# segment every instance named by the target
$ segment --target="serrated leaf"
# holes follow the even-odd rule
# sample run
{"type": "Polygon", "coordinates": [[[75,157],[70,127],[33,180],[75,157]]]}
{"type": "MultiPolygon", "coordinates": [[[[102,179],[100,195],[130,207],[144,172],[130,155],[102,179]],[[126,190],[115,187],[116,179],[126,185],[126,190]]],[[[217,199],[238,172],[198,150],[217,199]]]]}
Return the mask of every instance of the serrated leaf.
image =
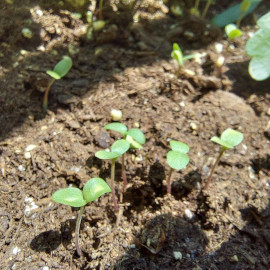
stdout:
{"type": "Polygon", "coordinates": [[[60,78],[64,77],[68,72],[72,66],[72,61],[70,57],[66,56],[67,57],[64,57],[61,61],[57,63],[53,70],[56,73],[60,76],[60,78]]]}
{"type": "Polygon", "coordinates": [[[132,128],[128,130],[127,135],[131,136],[135,141],[142,145],[145,144],[146,141],[144,133],[139,129],[133,128],[132,128]]]}
{"type": "Polygon", "coordinates": [[[88,203],[95,200],[105,193],[111,192],[111,189],[105,181],[101,178],[92,178],[84,185],[83,192],[84,199],[85,199],[87,203],[88,203]]]}
{"type": "Polygon", "coordinates": [[[45,72],[53,78],[57,80],[62,78],[55,72],[51,70],[48,70],[45,72]]]}
{"type": "Polygon", "coordinates": [[[111,130],[116,131],[120,133],[124,136],[126,136],[127,131],[127,127],[123,124],[118,122],[113,122],[115,123],[110,123],[106,125],[105,126],[104,128],[108,130],[111,130]]]}
{"type": "Polygon", "coordinates": [[[130,147],[130,143],[123,139],[116,141],[112,144],[111,149],[111,151],[118,154],[118,156],[120,156],[126,152],[130,147]]]}
{"type": "Polygon", "coordinates": [[[186,167],[189,162],[189,157],[185,154],[178,151],[174,151],[172,150],[167,153],[167,162],[170,167],[176,170],[180,170],[186,167]]]}
{"type": "Polygon", "coordinates": [[[243,133],[240,132],[232,129],[231,128],[227,128],[221,135],[221,140],[226,142],[234,147],[241,143],[244,137],[243,133]]]}
{"type": "Polygon", "coordinates": [[[61,189],[55,192],[52,196],[53,201],[66,205],[68,205],[74,207],[80,207],[86,205],[86,201],[84,200],[82,191],[80,189],[71,187],[69,188],[61,189]]]}
{"type": "Polygon", "coordinates": [[[108,152],[104,150],[99,150],[101,151],[96,152],[95,155],[97,158],[105,160],[118,158],[119,156],[120,155],[114,152],[108,152]]]}
{"type": "Polygon", "coordinates": [[[186,144],[185,143],[173,140],[171,140],[170,143],[170,145],[173,151],[177,151],[181,152],[185,154],[189,152],[189,146],[186,144]]]}

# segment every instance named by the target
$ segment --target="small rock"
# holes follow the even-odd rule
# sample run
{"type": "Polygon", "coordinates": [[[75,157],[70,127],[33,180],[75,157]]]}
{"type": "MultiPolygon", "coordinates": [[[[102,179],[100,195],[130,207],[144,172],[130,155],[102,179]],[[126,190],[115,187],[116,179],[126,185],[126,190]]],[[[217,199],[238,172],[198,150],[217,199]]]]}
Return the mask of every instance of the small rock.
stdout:
{"type": "Polygon", "coordinates": [[[179,251],[174,251],[173,254],[175,260],[182,260],[182,256],[183,257],[181,252],[179,251]]]}
{"type": "Polygon", "coordinates": [[[25,167],[24,169],[23,165],[19,165],[18,168],[18,170],[22,172],[23,171],[25,171],[25,167]]]}
{"type": "Polygon", "coordinates": [[[19,247],[15,246],[12,251],[13,256],[14,255],[17,255],[21,250],[19,247]]]}
{"type": "Polygon", "coordinates": [[[192,129],[193,130],[197,130],[197,124],[193,122],[192,123],[191,121],[190,126],[192,129]]]}
{"type": "Polygon", "coordinates": [[[31,157],[31,153],[30,152],[26,152],[25,151],[24,156],[26,159],[30,159],[31,157]]]}
{"type": "Polygon", "coordinates": [[[269,115],[270,117],[270,108],[269,106],[267,113],[267,115],[269,115]]]}
{"type": "Polygon", "coordinates": [[[223,44],[219,43],[215,43],[215,49],[217,53],[221,53],[223,50],[223,44]]]}
{"type": "Polygon", "coordinates": [[[29,152],[33,150],[38,146],[35,145],[28,145],[25,150],[27,152],[29,152]]]}
{"type": "Polygon", "coordinates": [[[51,269],[47,266],[45,266],[41,269],[44,270],[49,270],[51,269]]]}
{"type": "Polygon", "coordinates": [[[113,109],[112,109],[110,113],[111,116],[113,121],[117,121],[121,120],[122,116],[122,114],[121,110],[113,109]]]}
{"type": "Polygon", "coordinates": [[[185,209],[185,214],[186,218],[191,219],[192,219],[194,215],[193,214],[189,209],[185,209]]]}

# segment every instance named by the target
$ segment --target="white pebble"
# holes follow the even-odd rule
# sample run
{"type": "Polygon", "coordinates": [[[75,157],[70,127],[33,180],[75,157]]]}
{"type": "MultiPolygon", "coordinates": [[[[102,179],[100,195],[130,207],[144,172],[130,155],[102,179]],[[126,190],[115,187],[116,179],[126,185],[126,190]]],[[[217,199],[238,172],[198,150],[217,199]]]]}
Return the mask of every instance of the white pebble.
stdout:
{"type": "Polygon", "coordinates": [[[215,49],[217,53],[221,53],[223,50],[223,44],[219,43],[215,43],[215,49]]]}
{"type": "Polygon", "coordinates": [[[31,153],[29,152],[25,152],[24,156],[26,159],[30,159],[31,157],[31,153]]]}
{"type": "Polygon", "coordinates": [[[113,109],[112,109],[110,114],[111,114],[112,119],[113,121],[117,121],[121,120],[122,116],[122,114],[121,110],[113,109]]]}
{"type": "Polygon", "coordinates": [[[19,165],[18,168],[18,170],[22,172],[23,171],[25,171],[25,167],[24,169],[23,165],[19,165]]]}
{"type": "Polygon", "coordinates": [[[26,217],[29,217],[30,216],[32,211],[38,208],[38,206],[34,203],[34,199],[30,197],[25,197],[25,201],[24,199],[26,205],[25,208],[24,213],[26,217]]]}
{"type": "Polygon", "coordinates": [[[185,209],[185,214],[186,218],[191,219],[192,219],[194,215],[193,214],[189,209],[185,209]]]}
{"type": "Polygon", "coordinates": [[[34,145],[31,144],[27,146],[25,150],[27,152],[34,150],[34,149],[38,146],[34,145]]]}
{"type": "Polygon", "coordinates": [[[185,107],[185,103],[186,102],[182,101],[178,104],[182,107],[185,107]]]}
{"type": "Polygon", "coordinates": [[[47,266],[45,266],[41,269],[44,270],[49,270],[51,269],[47,266]]]}
{"type": "Polygon", "coordinates": [[[17,255],[17,252],[18,254],[21,250],[19,247],[15,246],[12,251],[13,255],[17,255]]]}
{"type": "Polygon", "coordinates": [[[182,260],[182,256],[183,257],[181,252],[179,251],[174,251],[173,254],[175,260],[182,260]]]}

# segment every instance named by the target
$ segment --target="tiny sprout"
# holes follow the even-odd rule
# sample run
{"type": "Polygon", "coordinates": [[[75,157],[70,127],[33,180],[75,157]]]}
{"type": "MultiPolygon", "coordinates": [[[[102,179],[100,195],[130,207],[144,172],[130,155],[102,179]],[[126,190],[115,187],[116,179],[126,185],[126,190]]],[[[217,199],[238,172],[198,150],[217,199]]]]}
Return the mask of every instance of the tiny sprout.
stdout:
{"type": "Polygon", "coordinates": [[[230,40],[232,40],[236,38],[241,36],[242,35],[242,31],[240,29],[239,30],[235,24],[229,24],[225,26],[225,32],[229,39],[230,40]]]}
{"type": "Polygon", "coordinates": [[[107,160],[111,160],[112,164],[111,169],[111,184],[110,184],[112,192],[112,197],[114,205],[114,211],[118,213],[119,209],[115,193],[114,178],[115,180],[115,164],[116,160],[128,150],[130,146],[130,143],[123,139],[120,140],[116,141],[112,144],[110,152],[103,150],[101,150],[95,153],[95,156],[100,159],[107,160]]]}
{"type": "MultiPolygon", "coordinates": [[[[195,3],[194,7],[190,9],[190,12],[191,14],[199,17],[200,15],[199,7],[200,1],[201,0],[196,0],[195,3]]],[[[214,0],[206,0],[207,2],[204,9],[202,13],[202,17],[203,19],[206,15],[209,8],[213,1],[214,0]]]]}
{"type": "Polygon", "coordinates": [[[211,138],[211,141],[221,145],[221,150],[211,170],[210,175],[208,179],[205,187],[206,189],[209,187],[213,173],[223,154],[227,149],[232,149],[236,146],[241,143],[244,137],[242,133],[238,131],[228,128],[222,133],[220,138],[215,136],[211,138]]]}
{"type": "Polygon", "coordinates": [[[113,109],[112,109],[110,113],[111,116],[113,121],[117,121],[121,120],[122,116],[122,112],[121,110],[113,109]]]}
{"type": "MultiPolygon", "coordinates": [[[[111,130],[119,132],[123,137],[130,145],[130,148],[139,149],[143,149],[142,145],[145,144],[145,138],[144,134],[141,130],[136,128],[132,128],[128,130],[126,126],[124,124],[117,122],[113,123],[111,123],[107,124],[104,128],[108,130],[111,130]]],[[[124,154],[123,153],[121,162],[122,168],[122,177],[124,185],[123,189],[126,190],[127,184],[127,180],[124,162],[125,158],[124,154]]]]}
{"type": "Polygon", "coordinates": [[[176,170],[180,170],[186,167],[189,162],[189,158],[186,154],[189,150],[189,146],[186,144],[178,141],[172,140],[171,139],[170,144],[172,150],[167,153],[167,162],[171,169],[170,170],[167,181],[167,193],[171,195],[171,176],[173,171],[176,170]]]}
{"type": "Polygon", "coordinates": [[[48,95],[51,87],[55,81],[60,79],[66,75],[72,66],[72,60],[70,57],[66,56],[64,58],[56,64],[53,70],[47,70],[46,73],[52,77],[52,79],[49,84],[45,92],[43,104],[43,108],[46,110],[47,110],[48,104],[48,95]]]}
{"type": "Polygon", "coordinates": [[[82,191],[78,188],[71,187],[58,190],[52,196],[53,201],[66,205],[73,207],[80,207],[80,210],[77,219],[75,233],[75,243],[78,255],[81,256],[82,254],[79,244],[79,231],[85,205],[97,199],[101,196],[106,193],[111,192],[111,190],[107,183],[103,179],[99,178],[92,178],[85,184],[82,191]]]}
{"type": "Polygon", "coordinates": [[[189,59],[195,58],[195,55],[194,54],[185,56],[184,57],[182,51],[180,47],[177,43],[174,43],[173,45],[173,49],[171,53],[171,57],[175,59],[177,62],[179,66],[179,68],[178,73],[183,66],[185,61],[189,59]]]}
{"type": "Polygon", "coordinates": [[[252,1],[250,0],[243,0],[240,5],[240,15],[237,21],[237,27],[239,28],[241,21],[245,14],[249,9],[252,1]]]}

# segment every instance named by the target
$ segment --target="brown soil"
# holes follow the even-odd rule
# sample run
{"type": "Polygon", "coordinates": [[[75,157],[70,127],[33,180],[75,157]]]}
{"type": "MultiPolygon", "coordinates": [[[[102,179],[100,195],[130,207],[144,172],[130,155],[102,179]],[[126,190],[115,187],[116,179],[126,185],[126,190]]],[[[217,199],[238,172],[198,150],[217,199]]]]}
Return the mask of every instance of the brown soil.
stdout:
{"type": "MultiPolygon", "coordinates": [[[[248,16],[243,23],[243,36],[235,41],[231,49],[221,30],[205,21],[186,15],[180,19],[169,13],[166,6],[157,1],[143,1],[136,12],[142,17],[140,23],[133,23],[129,20],[135,14],[122,8],[117,16],[111,11],[111,7],[105,5],[103,17],[109,21],[104,31],[95,35],[91,42],[82,33],[85,22],[73,16],[69,6],[58,6],[51,1],[14,1],[13,6],[1,0],[0,19],[0,76],[1,80],[0,105],[0,152],[1,156],[0,207],[0,253],[1,269],[214,269],[270,269],[270,209],[269,200],[270,178],[270,102],[269,79],[263,82],[257,82],[251,79],[248,73],[248,59],[244,48],[249,32],[255,31],[252,16],[248,16]],[[132,151],[126,155],[127,176],[129,184],[121,205],[122,216],[117,228],[110,193],[86,207],[80,232],[80,240],[83,256],[78,258],[74,242],[74,230],[78,209],[53,203],[50,198],[53,192],[70,184],[80,187],[91,177],[100,176],[108,180],[110,175],[110,164],[93,158],[97,150],[107,148],[119,136],[115,133],[104,131],[103,126],[111,121],[109,112],[113,107],[123,111],[123,121],[129,128],[139,124],[148,139],[142,151],[132,151]],[[183,141],[190,146],[190,164],[180,172],[173,172],[172,196],[166,195],[166,179],[169,169],[165,159],[170,139],[183,141]],[[219,146],[209,141],[212,136],[219,135],[229,126],[244,133],[244,141],[234,150],[226,152],[216,170],[210,187],[207,191],[203,187],[215,158],[218,154],[219,146]],[[67,76],[53,85],[49,98],[49,110],[45,113],[42,108],[43,94],[50,79],[44,72],[72,50],[76,52],[72,54],[73,66],[67,76]],[[189,60],[177,78],[175,62],[169,58],[173,42],[179,42],[186,53],[195,52],[206,53],[199,61],[189,60]],[[215,47],[216,42],[223,44],[224,67],[217,69],[214,63],[218,56],[215,47]],[[29,40],[23,37],[20,30],[24,27],[30,28],[35,35],[29,40]],[[35,145],[29,154],[25,154],[28,145],[35,145]]],[[[254,14],[260,16],[270,9],[269,1],[263,1],[254,14]]],[[[120,162],[116,172],[118,196],[122,187],[120,162]]],[[[229,5],[220,6],[214,5],[209,12],[209,18],[229,5]]]]}

